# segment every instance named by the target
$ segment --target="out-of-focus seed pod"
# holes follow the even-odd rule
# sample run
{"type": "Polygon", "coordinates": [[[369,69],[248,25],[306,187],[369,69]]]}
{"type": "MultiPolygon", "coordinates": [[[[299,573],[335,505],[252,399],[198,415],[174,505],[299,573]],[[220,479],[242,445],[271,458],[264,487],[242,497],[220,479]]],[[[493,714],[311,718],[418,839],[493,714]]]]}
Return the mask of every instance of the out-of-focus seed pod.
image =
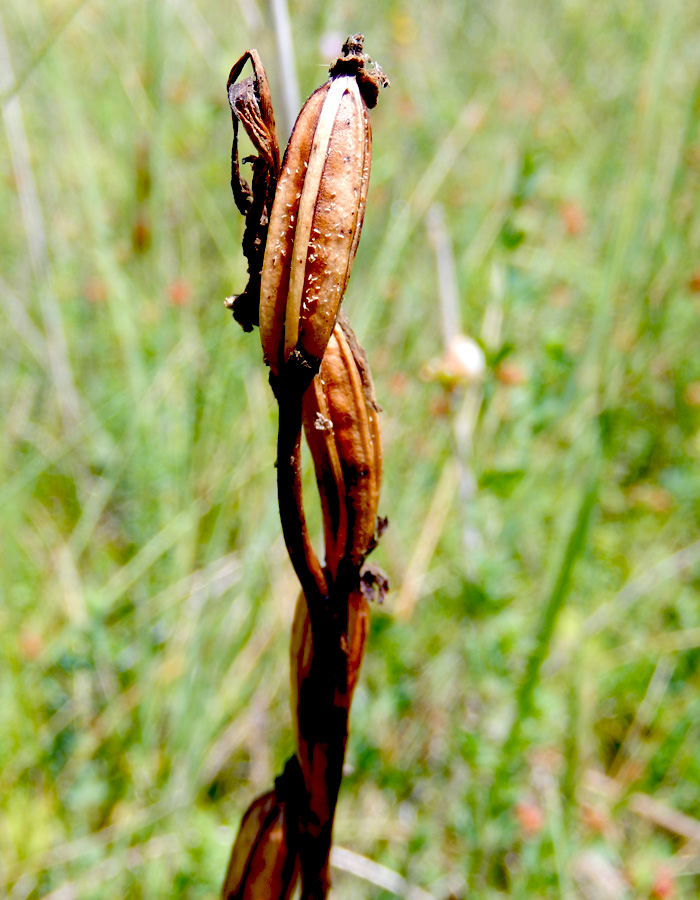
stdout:
{"type": "Polygon", "coordinates": [[[371,156],[371,128],[361,85],[367,76],[362,55],[355,55],[339,59],[349,64],[310,96],[298,117],[285,154],[270,219],[261,280],[260,327],[264,359],[276,375],[296,350],[314,369],[318,368],[334,325],[360,237],[369,180],[371,156]]]}
{"type": "Polygon", "coordinates": [[[298,876],[298,866],[296,850],[290,850],[285,803],[278,800],[274,790],[255,799],[244,816],[233,848],[221,896],[223,900],[288,900],[292,893],[298,876]]]}
{"type": "Polygon", "coordinates": [[[304,421],[307,438],[314,462],[322,503],[326,541],[326,566],[334,577],[342,562],[358,568],[374,545],[381,480],[382,456],[377,404],[366,358],[345,317],[341,316],[329,342],[320,371],[304,397],[304,421]]]}

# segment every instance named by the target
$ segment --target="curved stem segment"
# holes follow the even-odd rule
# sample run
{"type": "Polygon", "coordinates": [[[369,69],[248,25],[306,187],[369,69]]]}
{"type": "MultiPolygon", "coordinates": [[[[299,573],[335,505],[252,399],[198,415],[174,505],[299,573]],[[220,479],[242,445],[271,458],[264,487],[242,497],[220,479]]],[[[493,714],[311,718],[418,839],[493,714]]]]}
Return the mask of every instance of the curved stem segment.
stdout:
{"type": "Polygon", "coordinates": [[[279,408],[279,422],[277,468],[278,498],[283,535],[290,559],[308,603],[312,621],[316,610],[327,602],[328,588],[324,572],[310,542],[303,506],[301,472],[302,389],[297,387],[289,389],[280,388],[277,392],[279,408]]]}

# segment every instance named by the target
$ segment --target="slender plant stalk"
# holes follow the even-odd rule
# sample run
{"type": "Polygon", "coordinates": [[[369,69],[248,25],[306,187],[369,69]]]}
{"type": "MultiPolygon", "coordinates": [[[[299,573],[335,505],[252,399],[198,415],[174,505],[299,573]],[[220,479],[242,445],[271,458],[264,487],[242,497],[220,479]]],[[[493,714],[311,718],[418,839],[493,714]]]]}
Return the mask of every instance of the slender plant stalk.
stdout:
{"type": "Polygon", "coordinates": [[[310,539],[304,513],[301,478],[301,435],[302,425],[301,396],[304,392],[298,390],[284,391],[279,400],[279,419],[277,465],[278,502],[284,539],[293,567],[308,601],[315,607],[328,593],[326,579],[310,539]]]}
{"type": "Polygon", "coordinates": [[[281,74],[283,109],[283,123],[285,138],[290,134],[300,105],[299,85],[296,70],[294,47],[291,24],[287,0],[271,0],[273,24],[281,74]]]}
{"type": "Polygon", "coordinates": [[[280,170],[278,145],[266,75],[256,51],[247,51],[232,68],[226,88],[233,116],[232,187],[236,205],[247,221],[242,247],[250,265],[247,291],[225,302],[246,332],[259,325],[264,358],[271,369],[271,383],[279,408],[277,479],[280,518],[287,551],[302,588],[293,621],[290,654],[295,753],[270,792],[255,799],[246,813],[233,847],[221,900],[289,900],[301,875],[301,900],[324,900],[330,887],[329,864],[334,818],[347,744],[349,712],[368,633],[368,591],[385,590],[386,578],[365,567],[365,557],[375,546],[381,527],[377,515],[382,466],[381,443],[373,385],[366,357],[339,308],[356,251],[365,209],[371,154],[371,135],[368,113],[386,80],[379,67],[367,68],[362,35],[352,35],[330,71],[331,78],[311,96],[300,113],[280,170]],[[322,568],[311,543],[304,512],[301,471],[302,424],[314,463],[323,514],[327,569],[322,568]],[[252,186],[241,175],[238,128],[242,125],[260,155],[252,159],[252,186]],[[242,79],[242,69],[250,62],[254,75],[242,79]]]}

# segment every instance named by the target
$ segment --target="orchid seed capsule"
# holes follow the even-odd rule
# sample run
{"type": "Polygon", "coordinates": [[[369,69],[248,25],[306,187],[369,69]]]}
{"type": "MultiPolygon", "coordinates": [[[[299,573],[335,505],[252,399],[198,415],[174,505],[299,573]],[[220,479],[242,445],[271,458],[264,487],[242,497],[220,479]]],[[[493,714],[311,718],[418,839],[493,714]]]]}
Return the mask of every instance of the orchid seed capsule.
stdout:
{"type": "MultiPolygon", "coordinates": [[[[303,723],[309,719],[301,707],[305,701],[302,689],[305,683],[311,688],[306,695],[306,702],[312,702],[316,694],[308,681],[321,677],[327,680],[328,672],[312,671],[314,652],[311,621],[305,595],[301,593],[297,601],[292,628],[292,637],[290,647],[290,671],[291,705],[295,734],[296,753],[310,797],[311,809],[318,814],[320,822],[328,812],[323,776],[325,770],[324,747],[309,742],[310,735],[304,733],[303,723]]],[[[350,592],[347,602],[347,616],[346,633],[344,637],[345,679],[344,684],[337,684],[333,704],[349,713],[354,691],[358,681],[369,629],[369,605],[360,588],[350,592]]]]}
{"type": "Polygon", "coordinates": [[[345,317],[341,314],[327,347],[319,373],[305,393],[303,400],[303,419],[307,441],[314,463],[321,498],[326,549],[326,566],[334,579],[341,566],[359,568],[374,545],[381,480],[382,456],[377,404],[366,358],[345,317]]]}
{"type": "Polygon", "coordinates": [[[286,804],[278,800],[274,790],[255,799],[244,815],[232,852],[221,896],[223,900],[267,900],[271,897],[287,900],[291,896],[297,880],[298,868],[296,853],[290,850],[290,840],[286,804]]]}
{"type": "Polygon", "coordinates": [[[299,114],[287,147],[271,213],[261,279],[260,306],[260,329],[264,359],[276,375],[297,352],[317,371],[334,325],[356,252],[365,211],[371,159],[371,131],[365,96],[369,96],[366,85],[374,79],[373,70],[365,71],[365,58],[346,42],[345,55],[336,62],[331,79],[312,94],[299,114]]]}

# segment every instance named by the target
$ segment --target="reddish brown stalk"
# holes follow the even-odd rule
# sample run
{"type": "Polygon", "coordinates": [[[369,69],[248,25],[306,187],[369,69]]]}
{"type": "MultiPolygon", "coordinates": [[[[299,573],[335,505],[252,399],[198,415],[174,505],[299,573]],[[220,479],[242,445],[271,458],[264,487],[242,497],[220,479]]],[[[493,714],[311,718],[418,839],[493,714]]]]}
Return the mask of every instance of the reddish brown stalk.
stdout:
{"type": "Polygon", "coordinates": [[[348,734],[348,723],[352,695],[357,682],[367,636],[369,611],[367,602],[360,591],[353,591],[348,597],[337,584],[331,588],[332,609],[338,612],[337,616],[328,616],[314,628],[303,595],[299,599],[292,632],[291,663],[292,713],[296,721],[297,755],[304,781],[306,795],[299,811],[299,850],[302,873],[302,899],[313,900],[324,897],[328,888],[328,861],[331,844],[334,815],[341,779],[348,734]]]}
{"type": "MultiPolygon", "coordinates": [[[[348,622],[349,580],[329,586],[309,538],[303,507],[300,458],[301,452],[302,396],[308,377],[297,387],[274,380],[279,407],[278,458],[277,463],[278,497],[283,533],[290,559],[301,584],[308,610],[310,650],[310,665],[297,687],[297,706],[298,752],[307,796],[300,801],[297,826],[302,877],[301,900],[324,900],[329,888],[328,863],[331,844],[334,815],[341,779],[347,741],[350,692],[348,687],[348,622]]],[[[354,581],[360,578],[356,571],[354,581]]]]}
{"type": "Polygon", "coordinates": [[[251,803],[234,845],[222,896],[226,900],[289,900],[301,872],[301,900],[325,900],[329,889],[329,861],[334,817],[347,745],[349,712],[367,638],[369,610],[367,596],[384,590],[382,579],[361,568],[378,535],[377,505],[381,475],[381,446],[374,397],[367,362],[348,325],[334,326],[359,240],[368,182],[371,145],[368,113],[385,78],[378,67],[368,68],[360,34],[345,43],[342,57],[331,67],[331,81],[313,94],[297,120],[280,175],[279,155],[267,79],[256,51],[247,51],[231,70],[227,89],[233,117],[232,187],[237,207],[247,217],[242,247],[249,263],[249,281],[244,293],[228,304],[245,331],[259,323],[264,357],[271,370],[270,380],[279,408],[277,467],[278,500],[284,541],[302,590],[293,625],[291,647],[292,714],[295,722],[295,753],[272,791],[251,803]],[[304,510],[301,471],[302,398],[321,368],[313,389],[316,404],[306,408],[307,442],[314,461],[324,517],[326,568],[321,565],[310,541],[304,510]],[[252,159],[252,186],[241,177],[238,147],[238,123],[242,125],[260,155],[252,159]],[[254,75],[239,82],[241,71],[250,61],[254,75]]]}
{"type": "Polygon", "coordinates": [[[278,501],[283,534],[290,560],[312,609],[327,605],[328,589],[325,575],[311,543],[306,522],[303,503],[301,475],[301,441],[302,419],[301,399],[304,389],[285,387],[278,382],[276,391],[279,407],[277,469],[278,501]]]}

